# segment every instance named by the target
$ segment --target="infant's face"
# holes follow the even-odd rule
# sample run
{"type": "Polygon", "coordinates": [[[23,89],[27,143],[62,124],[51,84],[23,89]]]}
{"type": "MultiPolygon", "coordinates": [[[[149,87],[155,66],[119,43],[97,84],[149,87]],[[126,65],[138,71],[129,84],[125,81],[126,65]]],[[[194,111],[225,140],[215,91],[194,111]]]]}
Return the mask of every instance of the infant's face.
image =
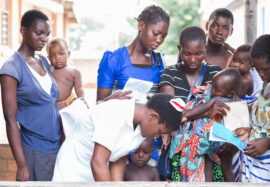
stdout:
{"type": "Polygon", "coordinates": [[[55,43],[49,48],[48,53],[48,57],[51,63],[54,68],[59,69],[60,69],[66,66],[69,56],[69,51],[65,48],[59,43],[55,43]]]}
{"type": "Polygon", "coordinates": [[[141,167],[145,165],[149,161],[152,154],[153,149],[152,146],[153,145],[152,141],[148,140],[144,140],[143,142],[137,150],[131,154],[131,160],[136,166],[141,167]]]}
{"type": "Polygon", "coordinates": [[[241,74],[242,75],[243,75],[249,72],[251,67],[251,61],[250,57],[249,52],[238,51],[234,53],[232,62],[231,63],[231,67],[236,68],[241,74]]]}

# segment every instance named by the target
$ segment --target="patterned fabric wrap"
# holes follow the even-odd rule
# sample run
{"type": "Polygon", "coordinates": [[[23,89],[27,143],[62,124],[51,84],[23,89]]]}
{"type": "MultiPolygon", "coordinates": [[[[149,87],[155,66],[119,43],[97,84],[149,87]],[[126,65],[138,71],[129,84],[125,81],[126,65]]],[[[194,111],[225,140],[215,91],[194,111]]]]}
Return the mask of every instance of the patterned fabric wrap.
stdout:
{"type": "MultiPolygon", "coordinates": [[[[256,158],[245,155],[243,155],[242,176],[241,181],[244,182],[270,182],[270,150],[267,150],[264,154],[259,157],[256,158]]],[[[270,100],[265,100],[262,94],[260,92],[257,102],[253,105],[251,113],[252,127],[251,133],[250,134],[249,141],[260,138],[270,138],[270,100]]]]}
{"type": "MultiPolygon", "coordinates": [[[[212,126],[214,121],[220,123],[220,125],[223,125],[223,121],[220,119],[202,118],[194,121],[189,121],[184,125],[183,125],[179,131],[174,133],[171,143],[171,147],[170,154],[171,158],[174,154],[180,153],[180,157],[177,159],[180,159],[180,177],[176,176],[178,174],[173,172],[173,179],[179,180],[179,179],[183,182],[205,182],[205,164],[204,155],[208,155],[210,159],[219,164],[220,164],[220,160],[217,154],[221,146],[225,143],[209,141],[210,130],[212,126]]],[[[210,99],[209,89],[211,89],[210,84],[206,86],[198,86],[193,88],[193,93],[194,99],[187,103],[186,109],[191,109],[200,104],[204,103],[210,99]]],[[[173,167],[178,166],[174,158],[173,167]]]]}

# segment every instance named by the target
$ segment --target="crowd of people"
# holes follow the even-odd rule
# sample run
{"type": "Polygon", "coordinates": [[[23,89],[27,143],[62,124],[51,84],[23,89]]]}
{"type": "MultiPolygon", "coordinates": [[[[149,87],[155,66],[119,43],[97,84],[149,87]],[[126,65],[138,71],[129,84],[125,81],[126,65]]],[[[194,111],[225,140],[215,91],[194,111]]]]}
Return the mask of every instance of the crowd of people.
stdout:
{"type": "Polygon", "coordinates": [[[270,182],[270,71],[270,34],[259,36],[253,44],[240,44],[236,50],[225,42],[232,33],[234,20],[233,15],[227,8],[220,8],[213,11],[206,25],[207,35],[202,28],[195,26],[185,27],[180,33],[178,47],[178,62],[166,68],[162,53],[156,51],[166,38],[170,24],[170,17],[161,7],[153,5],[145,8],[138,17],[138,33],[132,43],[112,51],[106,51],[99,64],[97,82],[97,105],[89,109],[85,98],[80,71],[68,64],[70,52],[67,42],[61,38],[54,38],[49,41],[52,26],[47,16],[39,10],[29,10],[22,15],[20,32],[23,39],[19,48],[3,65],[0,70],[3,112],[6,123],[7,135],[10,146],[17,165],[16,181],[65,181],[69,182],[106,181],[158,181],[163,180],[181,182],[270,182]],[[250,121],[249,127],[240,127],[233,131],[235,137],[239,137],[247,146],[241,151],[233,144],[210,140],[210,133],[213,126],[221,128],[224,124],[223,118],[230,109],[227,103],[243,100],[247,103],[250,121]],[[153,86],[146,96],[147,102],[138,102],[131,96],[132,90],[122,91],[129,78],[152,82],[153,86]],[[42,50],[46,46],[47,58],[35,52],[42,50]]]}

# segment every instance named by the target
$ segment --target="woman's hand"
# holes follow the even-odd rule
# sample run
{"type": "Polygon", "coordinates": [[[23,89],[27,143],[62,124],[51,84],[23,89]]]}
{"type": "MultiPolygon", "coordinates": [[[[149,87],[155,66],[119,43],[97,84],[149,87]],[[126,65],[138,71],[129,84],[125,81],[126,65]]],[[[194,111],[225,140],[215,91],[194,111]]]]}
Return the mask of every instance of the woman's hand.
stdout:
{"type": "Polygon", "coordinates": [[[230,110],[229,106],[224,103],[226,102],[220,102],[218,103],[214,103],[210,109],[206,112],[206,117],[213,118],[217,117],[218,116],[222,116],[220,117],[226,116],[226,110],[224,109],[230,110]]]}
{"type": "Polygon", "coordinates": [[[256,139],[248,143],[247,142],[248,146],[248,147],[244,149],[246,155],[248,155],[256,158],[257,157],[258,157],[265,153],[270,147],[270,138],[259,138],[257,139],[256,139]]]}
{"type": "Polygon", "coordinates": [[[161,135],[163,144],[162,143],[161,150],[166,150],[168,147],[170,143],[171,137],[171,135],[169,134],[163,134],[161,135]]]}
{"type": "Polygon", "coordinates": [[[245,127],[240,127],[242,128],[238,128],[233,131],[234,132],[234,136],[238,136],[240,139],[241,140],[243,141],[244,140],[247,138],[248,138],[249,134],[250,134],[251,128],[245,127]]]}
{"type": "Polygon", "coordinates": [[[130,90],[127,91],[122,92],[120,91],[116,92],[113,94],[105,98],[104,101],[106,101],[112,99],[122,99],[120,100],[125,99],[132,99],[130,98],[132,97],[127,95],[133,92],[130,90]]]}
{"type": "Polygon", "coordinates": [[[29,168],[27,166],[23,166],[23,167],[18,166],[16,176],[16,181],[28,181],[30,177],[30,175],[29,168]]]}

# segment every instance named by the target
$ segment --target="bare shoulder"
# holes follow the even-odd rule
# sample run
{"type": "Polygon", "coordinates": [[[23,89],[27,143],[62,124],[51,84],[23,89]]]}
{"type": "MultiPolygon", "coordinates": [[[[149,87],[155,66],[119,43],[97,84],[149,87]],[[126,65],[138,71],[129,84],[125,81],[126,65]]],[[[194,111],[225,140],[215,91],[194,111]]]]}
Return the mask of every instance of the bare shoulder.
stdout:
{"type": "Polygon", "coordinates": [[[268,100],[270,100],[270,83],[268,83],[265,88],[263,94],[264,98],[268,100]]]}
{"type": "Polygon", "coordinates": [[[75,67],[73,66],[66,66],[66,68],[65,66],[66,70],[73,74],[74,76],[81,75],[80,71],[75,67]]]}
{"type": "Polygon", "coordinates": [[[157,168],[152,166],[149,166],[149,173],[150,171],[155,182],[156,181],[160,181],[160,176],[157,168]]]}

